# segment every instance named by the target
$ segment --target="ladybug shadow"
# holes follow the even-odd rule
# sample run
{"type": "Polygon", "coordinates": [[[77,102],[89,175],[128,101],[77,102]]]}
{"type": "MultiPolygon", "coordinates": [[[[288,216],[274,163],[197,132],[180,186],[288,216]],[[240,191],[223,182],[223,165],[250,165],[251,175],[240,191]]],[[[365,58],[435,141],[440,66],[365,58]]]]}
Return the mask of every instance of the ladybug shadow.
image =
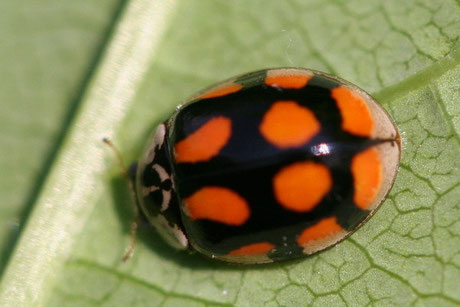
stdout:
{"type": "MultiPolygon", "coordinates": [[[[178,250],[171,247],[159,236],[154,227],[153,228],[142,215],[138,226],[136,241],[141,242],[154,253],[163,258],[173,262],[182,267],[193,269],[208,270],[244,271],[251,270],[266,270],[277,269],[287,262],[264,264],[250,265],[232,264],[218,261],[214,259],[208,258],[198,253],[178,250]]],[[[131,225],[133,221],[135,212],[135,203],[127,182],[121,175],[111,178],[110,183],[111,192],[115,205],[115,209],[126,235],[131,235],[131,225]]],[[[295,264],[298,260],[290,260],[288,264],[295,264]]],[[[133,257],[136,257],[136,249],[140,247],[136,245],[133,257]]],[[[120,255],[120,263],[121,261],[123,255],[120,255]]]]}

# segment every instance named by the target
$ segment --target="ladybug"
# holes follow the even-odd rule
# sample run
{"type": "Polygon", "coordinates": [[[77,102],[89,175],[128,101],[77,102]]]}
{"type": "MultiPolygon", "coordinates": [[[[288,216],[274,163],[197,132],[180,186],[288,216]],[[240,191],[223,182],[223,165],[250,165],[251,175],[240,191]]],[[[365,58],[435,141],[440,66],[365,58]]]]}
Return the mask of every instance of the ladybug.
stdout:
{"type": "Polygon", "coordinates": [[[195,95],[177,109],[168,120],[160,124],[149,139],[145,151],[137,165],[134,186],[139,205],[143,214],[169,244],[178,249],[196,251],[206,256],[229,263],[258,264],[289,260],[313,254],[332,246],[346,238],[374,214],[389,192],[398,170],[401,147],[401,140],[397,127],[387,113],[372,97],[356,86],[334,76],[307,69],[282,68],[257,71],[239,76],[217,84],[195,95]]]}

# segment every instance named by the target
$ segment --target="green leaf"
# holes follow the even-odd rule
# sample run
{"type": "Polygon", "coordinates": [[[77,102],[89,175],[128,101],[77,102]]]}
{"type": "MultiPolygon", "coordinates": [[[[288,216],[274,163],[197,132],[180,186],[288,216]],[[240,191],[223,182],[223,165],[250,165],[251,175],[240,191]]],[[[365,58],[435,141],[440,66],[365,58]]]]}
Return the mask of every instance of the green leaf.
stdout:
{"type": "Polygon", "coordinates": [[[4,271],[0,285],[0,305],[19,306],[165,305],[170,306],[236,305],[241,306],[339,306],[382,305],[455,306],[460,304],[460,186],[459,157],[460,105],[460,44],[459,2],[454,0],[372,1],[362,0],[218,1],[131,0],[121,4],[115,0],[66,2],[52,0],[29,2],[0,0],[0,30],[7,43],[0,45],[0,99],[4,107],[0,120],[1,175],[0,194],[5,203],[0,209],[0,246],[4,271]],[[243,72],[275,66],[308,67],[336,74],[371,92],[391,114],[402,132],[403,152],[401,168],[392,192],[377,214],[349,239],[329,250],[297,262],[258,267],[238,267],[215,263],[201,257],[172,250],[146,225],[141,226],[134,258],[124,264],[120,259],[129,241],[132,207],[129,192],[112,155],[99,141],[106,136],[113,138],[127,160],[135,160],[154,124],[167,117],[174,107],[192,93],[212,83],[243,72]],[[21,223],[19,241],[14,240],[14,223],[21,223]]]}

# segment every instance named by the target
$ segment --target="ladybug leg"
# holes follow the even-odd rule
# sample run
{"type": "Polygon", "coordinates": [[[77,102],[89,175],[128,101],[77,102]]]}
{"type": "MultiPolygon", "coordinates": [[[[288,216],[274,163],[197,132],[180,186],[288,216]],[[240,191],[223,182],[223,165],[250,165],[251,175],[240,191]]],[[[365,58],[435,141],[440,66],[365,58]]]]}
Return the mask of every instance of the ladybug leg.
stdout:
{"type": "Polygon", "coordinates": [[[140,219],[138,200],[134,187],[134,175],[132,175],[131,169],[128,171],[124,163],[122,156],[120,152],[112,142],[107,138],[103,138],[103,142],[112,150],[116,157],[118,161],[119,167],[121,173],[126,179],[128,183],[132,196],[135,201],[134,212],[134,218],[131,224],[131,237],[130,242],[126,249],[122,258],[122,261],[125,262],[133,256],[135,247],[138,226],[140,219]]]}
{"type": "Polygon", "coordinates": [[[122,261],[125,262],[128,260],[133,256],[134,252],[137,235],[137,231],[139,220],[139,216],[137,213],[132,223],[131,224],[131,237],[130,242],[127,248],[126,249],[124,254],[122,258],[122,261]]]}

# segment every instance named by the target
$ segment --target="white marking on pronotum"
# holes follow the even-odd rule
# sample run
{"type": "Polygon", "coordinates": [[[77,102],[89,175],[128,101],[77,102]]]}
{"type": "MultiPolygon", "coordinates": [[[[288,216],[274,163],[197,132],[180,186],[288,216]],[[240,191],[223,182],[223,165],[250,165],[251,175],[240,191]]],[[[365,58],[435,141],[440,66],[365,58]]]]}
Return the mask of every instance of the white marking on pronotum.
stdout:
{"type": "Polygon", "coordinates": [[[159,233],[165,240],[167,242],[172,246],[178,249],[183,249],[187,248],[188,244],[188,240],[186,236],[182,230],[174,223],[172,227],[164,216],[160,214],[160,215],[151,218],[152,223],[156,228],[159,233]]]}
{"type": "Polygon", "coordinates": [[[157,128],[155,133],[154,140],[155,144],[159,147],[160,147],[163,145],[165,137],[166,129],[164,124],[160,124],[157,128]]]}
{"type": "Polygon", "coordinates": [[[144,186],[142,192],[144,197],[151,193],[152,192],[159,190],[159,187],[157,186],[144,186]]]}
{"type": "Polygon", "coordinates": [[[171,191],[167,191],[163,190],[163,201],[160,210],[162,212],[168,209],[169,208],[169,204],[171,199],[171,191]]]}
{"type": "Polygon", "coordinates": [[[164,142],[165,137],[166,129],[164,124],[160,124],[155,131],[153,135],[152,141],[147,152],[147,154],[144,160],[145,162],[143,163],[147,164],[151,163],[154,160],[157,148],[161,148],[164,142]]]}
{"type": "Polygon", "coordinates": [[[152,167],[158,174],[161,181],[162,182],[168,179],[170,179],[170,177],[168,173],[166,171],[162,166],[158,164],[154,164],[152,167]]]}
{"type": "MultiPolygon", "coordinates": [[[[171,180],[170,176],[162,166],[158,164],[154,164],[152,167],[158,174],[161,181],[162,182],[166,180],[171,180]]],[[[161,210],[162,212],[168,209],[171,198],[171,190],[168,191],[164,190],[162,191],[163,199],[161,206],[161,210]]]]}
{"type": "Polygon", "coordinates": [[[153,144],[152,143],[148,150],[145,158],[143,163],[146,165],[152,162],[154,162],[153,161],[155,157],[155,152],[156,146],[153,144]]]}

